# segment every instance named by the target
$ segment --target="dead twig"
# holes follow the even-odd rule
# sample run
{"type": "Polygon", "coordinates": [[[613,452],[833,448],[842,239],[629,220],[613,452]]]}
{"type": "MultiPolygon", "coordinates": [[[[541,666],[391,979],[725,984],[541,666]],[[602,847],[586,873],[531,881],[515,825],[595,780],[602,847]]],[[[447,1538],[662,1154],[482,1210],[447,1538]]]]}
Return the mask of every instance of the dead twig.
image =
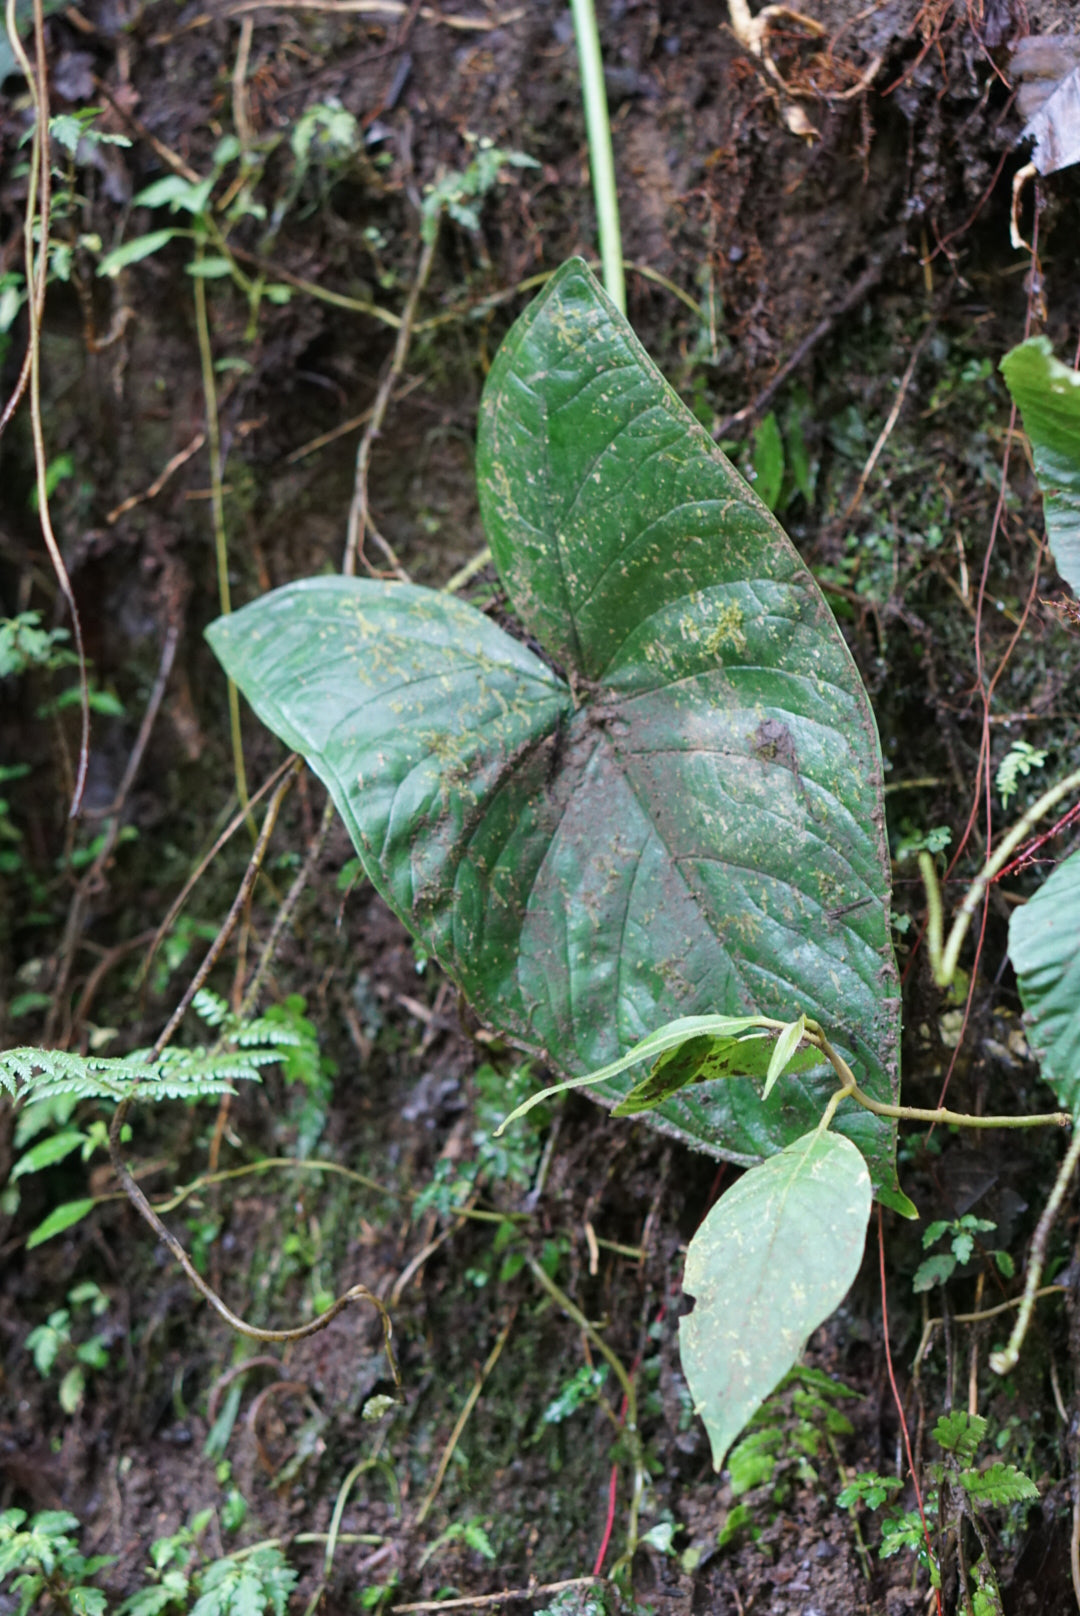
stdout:
{"type": "MultiPolygon", "coordinates": [[[[105,883],[105,871],[114,853],[121,826],[123,809],[139,769],[157,717],[174,661],[181,627],[181,616],[178,604],[174,603],[167,627],[158,670],[135,742],[112,804],[105,812],[106,826],[98,853],[89,868],[80,879],[71,900],[59,955],[59,965],[45,1030],[45,1043],[53,1044],[78,940],[81,934],[91,898],[102,890],[105,883]]],[[[64,1012],[65,1021],[61,1043],[66,1048],[76,1024],[68,1012],[64,1012]]]]}
{"type": "Polygon", "coordinates": [[[320,826],[309,847],[304,860],[278,910],[251,982],[245,994],[239,1010],[241,1017],[247,1017],[254,1007],[261,985],[272,962],[285,929],[291,920],[293,913],[322,853],[335,811],[333,801],[328,796],[320,826]]]}
{"type": "Polygon", "coordinates": [[[132,509],[157,497],[177,471],[202,448],[206,441],[206,433],[201,430],[196,433],[187,446],[172,457],[155,480],[144,491],[129,496],[105,516],[106,525],[112,526],[132,509]]]}
{"type": "Polygon", "coordinates": [[[8,422],[28,386],[41,531],[53,570],[69,610],[78,665],[81,723],[79,760],[69,813],[73,820],[79,813],[88,769],[90,723],[89,690],[81,622],[68,572],[53,529],[49,507],[48,466],[41,405],[40,338],[48,276],[51,181],[48,74],[46,61],[43,0],[33,0],[35,59],[32,66],[18,34],[15,0],[7,0],[6,22],[9,41],[26,79],[35,112],[24,233],[29,326],[28,352],[13,394],[0,421],[0,431],[8,422]]]}
{"type": "Polygon", "coordinates": [[[797,370],[821,340],[830,332],[837,321],[860,303],[879,281],[896,245],[895,241],[885,245],[884,251],[874,258],[835,307],[821,318],[752,402],[725,418],[713,428],[713,439],[725,438],[734,429],[751,421],[763,412],[775,394],[793,372],[797,370]]]}
{"type": "MultiPolygon", "coordinates": [[[[429,277],[438,236],[436,220],[423,240],[416,272],[403,313],[391,362],[380,384],[357,454],[353,495],[348,516],[347,537],[342,572],[347,576],[355,575],[358,558],[367,565],[363,550],[365,535],[370,527],[368,507],[368,472],[373,443],[381,428],[392,393],[407,359],[417,305],[429,277]]],[[[408,577],[390,550],[389,558],[397,576],[407,583],[408,577]]]]}
{"type": "Polygon", "coordinates": [[[268,778],[252,796],[246,809],[242,809],[234,816],[189,877],[158,928],[139,972],[140,982],[145,983],[152,963],[158,949],[182,910],[191,892],[215,858],[239,827],[246,822],[250,812],[277,783],[285,772],[297,762],[297,754],[291,754],[268,778]]]}
{"type": "Polygon", "coordinates": [[[454,1452],[485,1385],[486,1381],[494,1369],[510,1335],[518,1310],[519,1304],[515,1303],[488,1357],[479,1372],[440,1458],[432,1485],[422,1502],[415,1518],[415,1526],[422,1525],[436,1501],[454,1452]]]}
{"type": "Polygon", "coordinates": [[[931,319],[926,323],[915,344],[901,380],[894,400],[882,429],[864,466],[854,493],[844,513],[844,522],[849,521],[861,502],[867,484],[897,422],[918,363],[925,345],[936,326],[936,319],[931,319]]]}
{"type": "Polygon", "coordinates": [[[407,1614],[442,1610],[488,1607],[511,1601],[530,1600],[560,1593],[571,1589],[606,1586],[607,1579],[597,1576],[585,1576],[546,1584],[531,1584],[527,1587],[512,1590],[508,1589],[492,1594],[423,1601],[391,1606],[391,1616],[407,1616],[407,1614]]]}
{"type": "MultiPolygon", "coordinates": [[[[262,10],[315,11],[396,17],[404,17],[411,8],[401,0],[240,0],[226,11],[225,15],[235,16],[262,10]]],[[[520,7],[487,17],[456,16],[440,12],[429,6],[422,6],[419,13],[424,20],[433,21],[461,32],[492,32],[526,16],[526,7],[520,7]]],[[[194,19],[187,27],[205,26],[213,19],[208,15],[194,19]]]]}
{"type": "MultiPolygon", "coordinates": [[[[287,455],[285,459],[285,465],[295,464],[309,455],[318,451],[353,431],[366,425],[372,417],[373,406],[365,410],[360,415],[350,418],[331,429],[308,441],[287,455]]],[[[424,377],[414,376],[393,394],[392,402],[398,403],[423,384],[424,377]]]]}

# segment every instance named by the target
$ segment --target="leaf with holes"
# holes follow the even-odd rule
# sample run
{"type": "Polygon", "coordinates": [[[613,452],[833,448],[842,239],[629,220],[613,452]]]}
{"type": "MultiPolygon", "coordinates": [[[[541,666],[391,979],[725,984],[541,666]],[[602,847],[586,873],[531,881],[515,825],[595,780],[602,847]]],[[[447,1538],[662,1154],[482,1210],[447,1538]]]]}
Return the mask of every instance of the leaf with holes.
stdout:
{"type": "Polygon", "coordinates": [[[1041,1075],[1057,1096],[1059,1103],[1080,1119],[1080,853],[1072,853],[1053,872],[1028,903],[1012,913],[1009,929],[1009,950],[1026,1014],[1029,1044],[1041,1063],[1041,1075]]]}
{"type": "MultiPolygon", "coordinates": [[[[405,584],[328,577],[285,587],[211,626],[211,645],[258,714],[326,780],[374,886],[490,1022],[568,1076],[594,1072],[674,1016],[759,1013],[787,1022],[804,1013],[823,1024],[873,1098],[895,1100],[898,996],[888,917],[889,880],[877,731],[858,673],[820,593],[787,537],[662,378],[583,263],[567,262],[508,334],[486,382],[477,449],[482,520],[513,609],[543,658],[460,600],[405,584]]],[[[696,1084],[663,1102],[653,1121],[695,1146],[748,1163],[779,1150],[816,1124],[836,1077],[822,1065],[783,1076],[766,1102],[749,1084],[696,1084]]],[[[895,1202],[895,1123],[853,1107],[840,1125],[866,1154],[877,1189],[895,1202]]],[[[624,1097],[633,1081],[623,1073],[601,1089],[609,1103],[624,1097]]]]}
{"type": "Polygon", "coordinates": [[[1027,340],[1010,351],[1001,362],[1001,368],[1014,401],[1021,412],[1025,431],[1031,443],[1038,481],[1043,495],[1046,532],[1058,571],[1075,592],[1080,595],[1080,374],[1054,357],[1049,338],[1042,336],[1027,340]]]}
{"type": "Polygon", "coordinates": [[[688,1248],[683,1287],[696,1301],[693,1311],[679,1321],[680,1357],[694,1404],[707,1429],[717,1470],[742,1427],[796,1361],[808,1335],[839,1305],[859,1270],[871,1206],[871,1184],[864,1159],[848,1140],[834,1133],[814,1131],[747,1173],[713,1206],[688,1248]]]}

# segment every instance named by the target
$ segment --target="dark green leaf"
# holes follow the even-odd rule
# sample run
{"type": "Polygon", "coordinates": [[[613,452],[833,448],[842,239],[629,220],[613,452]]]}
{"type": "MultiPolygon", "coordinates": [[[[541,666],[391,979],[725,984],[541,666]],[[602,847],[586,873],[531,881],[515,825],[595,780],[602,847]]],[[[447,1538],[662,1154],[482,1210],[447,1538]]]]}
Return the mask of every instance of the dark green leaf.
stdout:
{"type": "MultiPolygon", "coordinates": [[[[743,1078],[765,1078],[775,1046],[773,1039],[759,1035],[743,1037],[715,1037],[699,1035],[660,1057],[647,1077],[636,1084],[612,1113],[617,1116],[633,1115],[649,1110],[691,1083],[743,1078]]],[[[795,1053],[788,1065],[787,1071],[807,1071],[821,1066],[823,1058],[818,1051],[808,1048],[795,1053]]]]}
{"type": "Polygon", "coordinates": [[[865,1162],[851,1142],[833,1133],[814,1131],[747,1173],[716,1203],[695,1235],[687,1253],[684,1290],[697,1300],[693,1311],[679,1321],[681,1361],[697,1411],[706,1425],[717,1470],[735,1436],[796,1360],[808,1335],[842,1300],[858,1272],[871,1205],[871,1185],[865,1162]]]}
{"type": "Polygon", "coordinates": [[[1061,1105],[1080,1118],[1080,853],[1074,853],[1058,866],[1026,905],[1012,912],[1009,929],[1009,950],[1027,1017],[1029,1042],[1041,1065],[1043,1079],[1050,1085],[1061,1105]]]}
{"type": "Polygon", "coordinates": [[[1036,471],[1044,501],[1044,517],[1047,535],[1058,571],[1076,593],[1080,593],[1080,374],[1055,358],[1049,338],[1042,336],[1029,339],[1010,351],[1001,362],[1001,368],[1013,398],[1022,415],[1024,429],[1032,446],[1036,471]]]}
{"type": "MultiPolygon", "coordinates": [[[[873,719],[852,660],[807,570],[780,529],[664,381],[582,263],[562,268],[504,342],[486,386],[477,455],[482,512],[495,559],[519,617],[567,674],[567,681],[465,603],[405,585],[323,578],[284,589],[211,627],[212,646],[262,718],[326,780],[374,885],[490,1021],[566,1075],[590,1074],[676,1015],[760,1013],[787,1022],[803,1012],[822,1023],[874,1098],[895,1099],[898,996],[888,922],[888,858],[882,832],[881,765],[873,719]]],[[[748,1084],[685,1089],[659,1107],[660,1125],[703,1148],[746,1162],[775,1151],[815,1126],[835,1078],[786,1076],[766,1103],[748,1084]]],[[[850,1107],[839,1124],[867,1155],[877,1189],[893,1195],[895,1123],[850,1107]]],[[[607,1099],[620,1100],[632,1084],[625,1075],[604,1084],[607,1099]]]]}

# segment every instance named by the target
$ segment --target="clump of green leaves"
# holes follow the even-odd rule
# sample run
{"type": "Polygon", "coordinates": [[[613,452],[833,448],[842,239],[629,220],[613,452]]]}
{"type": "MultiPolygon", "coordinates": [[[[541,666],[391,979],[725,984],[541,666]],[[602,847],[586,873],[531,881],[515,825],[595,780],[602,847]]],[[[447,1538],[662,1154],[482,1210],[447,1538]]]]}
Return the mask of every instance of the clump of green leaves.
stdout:
{"type": "Polygon", "coordinates": [[[466,1521],[453,1522],[425,1549],[419,1559],[417,1569],[421,1569],[430,1559],[452,1544],[459,1543],[488,1562],[494,1562],[497,1556],[482,1518],[475,1516],[466,1521]]]}
{"type": "Polygon", "coordinates": [[[737,1498],[758,1487],[771,1485],[775,1502],[784,1501],[794,1483],[816,1484],[819,1478],[813,1462],[829,1450],[835,1458],[835,1438],[851,1434],[854,1427],[838,1405],[860,1394],[812,1366],[800,1365],[790,1372],[776,1392],[767,1399],[748,1423],[745,1436],[730,1450],[727,1462],[732,1493],[737,1498]]]}
{"type": "Polygon", "coordinates": [[[608,1373],[608,1367],[605,1363],[594,1367],[584,1363],[565,1381],[554,1399],[547,1404],[542,1415],[544,1425],[561,1424],[575,1414],[580,1408],[594,1404],[602,1392],[608,1373]]]}
{"type": "Polygon", "coordinates": [[[78,1518],[66,1511],[42,1511],[29,1520],[25,1511],[15,1508],[0,1513],[0,1588],[10,1583],[18,1616],[26,1616],[44,1597],[68,1616],[104,1616],[107,1607],[104,1592],[90,1584],[91,1577],[113,1562],[110,1556],[84,1557],[71,1534],[80,1528],[78,1518]]]}
{"type": "Polygon", "coordinates": [[[420,1192],[414,1204],[414,1216],[434,1209],[441,1217],[450,1217],[477,1190],[503,1184],[527,1190],[539,1164],[542,1137],[550,1118],[549,1108],[539,1107],[527,1128],[505,1135],[496,1133],[504,1117],[508,1095],[523,1102],[532,1089],[531,1066],[525,1061],[505,1071],[485,1062],[473,1075],[474,1096],[472,1142],[476,1154],[469,1160],[439,1160],[427,1185],[420,1192]]]}
{"type": "Polygon", "coordinates": [[[495,185],[503,168],[539,168],[539,162],[519,151],[497,147],[490,138],[466,135],[466,140],[474,146],[475,155],[463,170],[445,174],[432,186],[428,187],[422,206],[422,234],[425,241],[432,239],[444,210],[457,224],[470,231],[478,230],[480,225],[479,202],[495,185]]]}
{"type": "Polygon", "coordinates": [[[44,1323],[30,1331],[25,1344],[40,1375],[47,1379],[58,1366],[64,1371],[58,1389],[58,1399],[65,1414],[74,1414],[84,1400],[87,1369],[103,1370],[108,1366],[109,1357],[106,1335],[96,1332],[77,1342],[72,1338],[73,1315],[86,1308],[95,1320],[108,1310],[108,1298],[93,1281],[85,1281],[68,1291],[68,1307],[55,1310],[44,1323]]]}
{"type": "Polygon", "coordinates": [[[1019,789],[1021,778],[1043,767],[1049,754],[1046,749],[1037,748],[1022,740],[1016,740],[1002,759],[996,772],[995,783],[1003,807],[1007,807],[1009,802],[1019,789]]]}
{"type": "MultiPolygon", "coordinates": [[[[101,1119],[92,1120],[85,1129],[69,1125],[71,1108],[63,1102],[97,1101],[115,1104],[124,1100],[158,1102],[169,1099],[193,1102],[234,1092],[237,1081],[259,1081],[263,1068],[296,1052],[299,1065],[311,1076],[311,1038],[314,1031],[295,1005],[281,1013],[246,1020],[235,1015],[221,997],[205,989],[196,994],[192,1005],[205,1025],[218,1034],[212,1046],[169,1047],[156,1056],[145,1049],[120,1058],[23,1046],[0,1052],[0,1087],[49,1131],[15,1162],[12,1180],[57,1164],[78,1151],[86,1161],[95,1150],[107,1148],[108,1127],[101,1119]]],[[[56,1206],[28,1238],[28,1246],[39,1245],[81,1220],[95,1205],[91,1197],[56,1206]]],[[[9,1198],[4,1207],[11,1213],[17,1204],[9,1198]]]]}
{"type": "MultiPolygon", "coordinates": [[[[954,1220],[935,1220],[928,1225],[923,1235],[923,1249],[927,1250],[947,1236],[950,1250],[937,1253],[925,1259],[919,1266],[913,1279],[913,1290],[917,1293],[928,1291],[947,1282],[958,1268],[971,1261],[977,1235],[994,1231],[998,1225],[994,1222],[966,1214],[954,1220]]],[[[993,1256],[1000,1273],[1006,1278],[1013,1278],[1015,1266],[1009,1253],[1002,1249],[994,1249],[993,1256]]]]}
{"type": "MultiPolygon", "coordinates": [[[[888,1507],[881,1524],[880,1558],[885,1559],[905,1550],[912,1551],[936,1588],[941,1586],[941,1538],[939,1528],[951,1527],[958,1535],[970,1526],[982,1552],[974,1571],[975,1585],[971,1592],[977,1616],[993,1616],[1002,1609],[987,1545],[986,1511],[1028,1505],[1040,1497],[1033,1480],[1017,1467],[997,1460],[980,1469],[975,1464],[976,1454],[987,1433],[987,1419],[960,1410],[939,1417],[932,1434],[944,1457],[927,1466],[928,1485],[923,1492],[923,1511],[902,1509],[894,1500],[902,1485],[898,1478],[865,1472],[852,1479],[837,1496],[838,1506],[847,1509],[888,1507]]],[[[974,1555],[964,1563],[973,1564],[974,1555]]]]}

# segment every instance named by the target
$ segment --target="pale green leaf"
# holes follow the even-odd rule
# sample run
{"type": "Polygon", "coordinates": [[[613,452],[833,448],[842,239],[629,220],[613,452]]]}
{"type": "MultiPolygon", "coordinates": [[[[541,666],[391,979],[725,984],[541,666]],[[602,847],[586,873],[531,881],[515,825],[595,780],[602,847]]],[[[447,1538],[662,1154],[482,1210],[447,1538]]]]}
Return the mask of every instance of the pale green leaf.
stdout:
{"type": "Polygon", "coordinates": [[[531,1096],[508,1115],[495,1131],[495,1137],[499,1137],[512,1124],[540,1104],[563,1092],[608,1082],[633,1066],[653,1058],[665,1051],[684,1047],[687,1042],[703,1037],[729,1037],[761,1025],[761,1018],[751,1017],[704,1016],[678,1018],[645,1038],[623,1056],[596,1071],[552,1085],[531,1096]]]}
{"type": "Polygon", "coordinates": [[[229,259],[221,256],[213,256],[192,261],[187,266],[187,273],[193,276],[206,279],[216,279],[228,277],[233,273],[233,266],[229,259]]]}
{"type": "Polygon", "coordinates": [[[954,1410],[937,1420],[933,1432],[935,1440],[945,1451],[954,1453],[962,1464],[970,1464],[979,1445],[984,1439],[988,1423],[985,1417],[971,1414],[964,1410],[954,1410]]]}
{"type": "Polygon", "coordinates": [[[1011,913],[1009,929],[1009,950],[1026,1014],[1028,1043],[1041,1063],[1042,1077],[1051,1087],[1061,1105],[1080,1118],[1080,853],[1074,853],[1055,869],[1027,904],[1011,913]]]}
{"type": "Polygon", "coordinates": [[[114,277],[123,269],[154,254],[182,232],[177,229],[165,228],[138,237],[109,252],[100,262],[97,272],[99,276],[114,277]]]}
{"type": "MultiPolygon", "coordinates": [[[[613,1111],[614,1116],[634,1115],[649,1110],[691,1083],[719,1081],[723,1079],[764,1078],[768,1070],[774,1046],[773,1041],[762,1032],[752,1032],[740,1037],[697,1036],[660,1056],[648,1076],[638,1082],[613,1111]]],[[[817,1049],[808,1048],[796,1053],[788,1064],[787,1071],[809,1070],[821,1065],[824,1058],[817,1049]]]]}
{"type": "Polygon", "coordinates": [[[770,411],[754,430],[753,461],[755,476],[754,491],[770,511],[774,511],[779,501],[783,482],[785,462],[783,442],[775,413],[770,411]]]}
{"type": "Polygon", "coordinates": [[[784,1027],[775,1041],[766,1075],[762,1099],[767,1100],[778,1079],[788,1068],[794,1057],[806,1030],[806,1016],[800,1016],[797,1020],[784,1027]]]}
{"type": "Polygon", "coordinates": [[[697,1301],[692,1312],[679,1321],[681,1361],[696,1409],[706,1425],[717,1470],[742,1427],[796,1361],[807,1337],[841,1302],[859,1269],[871,1205],[871,1184],[865,1161],[850,1141],[834,1133],[814,1131],[745,1174],[709,1213],[688,1248],[683,1289],[697,1301]]]}
{"type": "Polygon", "coordinates": [[[1075,592],[1080,594],[1080,374],[1054,357],[1049,337],[1041,336],[1029,339],[1010,351],[1001,362],[1001,369],[1012,396],[1022,415],[1024,429],[1032,446],[1036,472],[1043,497],[1047,537],[1058,571],[1075,592]]]}

